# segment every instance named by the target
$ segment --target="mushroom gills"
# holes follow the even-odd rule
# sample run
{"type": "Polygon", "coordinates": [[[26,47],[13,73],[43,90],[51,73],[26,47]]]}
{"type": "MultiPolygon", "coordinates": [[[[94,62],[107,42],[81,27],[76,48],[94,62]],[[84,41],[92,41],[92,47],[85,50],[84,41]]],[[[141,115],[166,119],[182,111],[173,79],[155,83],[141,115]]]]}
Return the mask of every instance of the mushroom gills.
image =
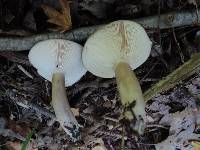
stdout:
{"type": "Polygon", "coordinates": [[[81,139],[80,130],[80,126],[78,126],[78,123],[73,114],[70,107],[66,96],[65,83],[65,77],[63,73],[57,73],[54,73],[52,77],[52,103],[55,113],[60,124],[65,131],[69,136],[72,141],[74,142],[81,139]]]}
{"type": "Polygon", "coordinates": [[[123,112],[125,119],[131,120],[134,119],[134,115],[136,117],[137,121],[135,127],[134,127],[136,131],[138,131],[139,134],[143,134],[145,126],[145,120],[146,115],[145,110],[145,104],[144,99],[141,88],[136,76],[132,70],[129,64],[125,62],[120,62],[116,65],[115,72],[117,83],[117,85],[121,100],[121,102],[124,108],[124,112],[123,112]]]}

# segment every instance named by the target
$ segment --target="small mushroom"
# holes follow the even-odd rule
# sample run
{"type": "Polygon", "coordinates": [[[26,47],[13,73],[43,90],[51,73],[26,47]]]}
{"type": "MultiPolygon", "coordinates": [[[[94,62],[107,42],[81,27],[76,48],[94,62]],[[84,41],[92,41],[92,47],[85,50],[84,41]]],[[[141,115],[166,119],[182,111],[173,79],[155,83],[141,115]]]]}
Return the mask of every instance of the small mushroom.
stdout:
{"type": "Polygon", "coordinates": [[[37,70],[40,75],[46,79],[52,82],[52,103],[57,119],[62,127],[69,136],[74,142],[80,139],[80,126],[74,116],[69,105],[68,98],[67,100],[65,87],[70,86],[76,82],[86,73],[86,69],[84,67],[82,63],[81,55],[82,51],[82,46],[74,42],[66,40],[58,39],[52,39],[46,40],[38,43],[33,47],[32,47],[29,53],[29,59],[31,63],[37,70]]]}
{"type": "Polygon", "coordinates": [[[84,66],[86,67],[86,69],[95,75],[104,78],[111,78],[116,77],[119,93],[121,98],[121,102],[124,107],[124,114],[125,118],[131,120],[135,117],[137,118],[138,122],[135,127],[139,134],[143,134],[146,117],[145,110],[145,104],[141,88],[136,76],[132,70],[138,67],[146,61],[150,54],[152,42],[150,40],[147,34],[142,26],[132,21],[120,20],[111,23],[100,28],[88,38],[83,49],[82,57],[84,66]],[[133,108],[130,106],[134,106],[133,108]]]}

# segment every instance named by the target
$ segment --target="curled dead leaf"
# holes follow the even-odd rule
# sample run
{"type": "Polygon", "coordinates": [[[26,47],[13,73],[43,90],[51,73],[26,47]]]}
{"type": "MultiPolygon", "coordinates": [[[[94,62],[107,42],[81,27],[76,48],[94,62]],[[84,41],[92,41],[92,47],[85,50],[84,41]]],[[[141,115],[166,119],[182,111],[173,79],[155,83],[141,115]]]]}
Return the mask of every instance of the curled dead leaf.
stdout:
{"type": "Polygon", "coordinates": [[[104,146],[98,145],[94,147],[93,146],[92,150],[107,150],[104,146]]]}
{"type": "Polygon", "coordinates": [[[72,113],[73,111],[74,116],[80,116],[79,108],[71,108],[72,113]]]}
{"type": "Polygon", "coordinates": [[[72,25],[71,19],[70,12],[69,2],[66,0],[59,0],[60,6],[61,4],[62,11],[60,12],[53,8],[49,6],[45,5],[41,5],[41,7],[49,18],[47,21],[50,23],[54,24],[58,26],[56,29],[58,31],[59,31],[63,32],[68,30],[71,29],[72,25]]]}
{"type": "Polygon", "coordinates": [[[194,150],[200,150],[200,142],[198,141],[191,141],[191,145],[193,146],[194,150]]]}

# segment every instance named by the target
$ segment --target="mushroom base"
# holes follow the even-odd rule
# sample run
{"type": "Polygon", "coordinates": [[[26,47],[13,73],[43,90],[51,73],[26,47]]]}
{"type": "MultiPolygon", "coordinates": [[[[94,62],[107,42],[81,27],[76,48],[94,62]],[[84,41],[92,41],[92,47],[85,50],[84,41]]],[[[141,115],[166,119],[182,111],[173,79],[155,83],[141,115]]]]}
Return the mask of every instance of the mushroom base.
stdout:
{"type": "Polygon", "coordinates": [[[63,73],[54,73],[52,79],[52,103],[57,119],[62,127],[68,135],[72,141],[76,142],[74,141],[80,140],[80,132],[79,125],[73,114],[69,105],[69,104],[68,100],[66,96],[65,83],[65,78],[63,73]]]}
{"type": "Polygon", "coordinates": [[[125,119],[131,120],[134,119],[134,115],[137,119],[137,122],[135,127],[139,134],[142,134],[144,130],[144,123],[146,119],[145,106],[144,98],[142,92],[141,88],[136,76],[129,65],[130,64],[128,64],[124,62],[120,62],[116,65],[115,72],[117,83],[118,88],[121,100],[121,102],[124,107],[124,115],[125,119]],[[139,124],[138,122],[139,120],[139,124]]]}

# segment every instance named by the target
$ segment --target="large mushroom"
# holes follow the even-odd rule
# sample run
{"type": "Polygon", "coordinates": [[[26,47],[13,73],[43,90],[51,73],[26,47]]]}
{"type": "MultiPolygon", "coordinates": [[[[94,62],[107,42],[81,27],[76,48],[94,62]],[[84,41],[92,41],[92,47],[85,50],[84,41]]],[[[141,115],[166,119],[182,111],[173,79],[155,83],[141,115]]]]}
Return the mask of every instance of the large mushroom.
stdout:
{"type": "Polygon", "coordinates": [[[46,40],[38,43],[32,47],[29,53],[29,59],[31,63],[37,70],[40,75],[46,79],[52,82],[52,103],[57,119],[61,126],[70,137],[72,141],[76,141],[80,139],[80,126],[74,116],[69,105],[69,103],[66,96],[66,92],[65,87],[70,86],[76,82],[86,73],[86,69],[84,67],[82,63],[81,55],[82,51],[82,46],[74,42],[66,40],[58,39],[49,39],[51,40],[46,40]]]}
{"type": "Polygon", "coordinates": [[[124,107],[124,114],[126,119],[132,120],[134,116],[137,118],[138,122],[135,127],[139,134],[143,134],[146,117],[145,110],[145,105],[143,96],[141,88],[136,76],[132,70],[135,69],[145,62],[149,55],[150,54],[152,42],[150,40],[147,34],[142,26],[132,21],[120,20],[111,23],[100,28],[89,37],[84,46],[82,55],[83,63],[87,70],[97,76],[104,78],[111,78],[116,77],[119,93],[121,98],[121,102],[124,107]],[[129,107],[133,105],[135,107],[129,107]]]}

